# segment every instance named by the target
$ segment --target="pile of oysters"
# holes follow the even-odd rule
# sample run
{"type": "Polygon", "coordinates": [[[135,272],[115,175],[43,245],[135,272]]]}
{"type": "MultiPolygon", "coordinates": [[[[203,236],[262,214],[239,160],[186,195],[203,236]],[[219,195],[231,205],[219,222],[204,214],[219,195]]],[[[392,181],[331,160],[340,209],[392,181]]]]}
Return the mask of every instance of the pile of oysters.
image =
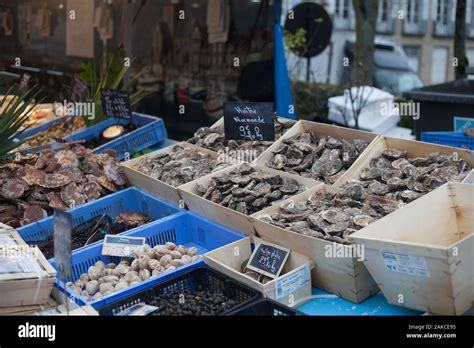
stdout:
{"type": "Polygon", "coordinates": [[[367,195],[362,185],[355,183],[350,183],[343,189],[336,192],[328,192],[324,189],[314,192],[306,201],[298,202],[291,200],[284,202],[280,205],[278,213],[261,215],[258,218],[276,226],[305,235],[324,239],[333,242],[345,244],[350,244],[348,237],[356,231],[367,226],[382,217],[400,208],[402,204],[374,196],[367,195]]]}
{"type": "Polygon", "coordinates": [[[229,164],[223,162],[221,163],[214,157],[186,144],[178,144],[173,147],[171,152],[165,153],[161,153],[155,156],[143,158],[133,165],[133,169],[141,172],[155,179],[160,180],[172,186],[176,187],[184,184],[211,173],[227,167],[229,164]]]}
{"type": "Polygon", "coordinates": [[[64,210],[81,205],[117,191],[127,186],[127,180],[119,165],[119,159],[113,149],[106,153],[96,154],[80,145],[73,145],[59,151],[46,150],[39,154],[19,156],[13,160],[0,165],[0,222],[13,227],[23,226],[39,220],[52,214],[52,208],[59,208],[64,210]]]}
{"type": "Polygon", "coordinates": [[[360,183],[370,195],[374,195],[397,201],[410,202],[422,196],[449,181],[461,182],[471,171],[471,166],[463,159],[458,159],[456,154],[450,155],[446,153],[438,152],[430,153],[424,157],[410,158],[407,156],[407,152],[391,148],[387,148],[382,152],[380,156],[372,159],[368,168],[364,168],[360,173],[360,183]]]}
{"type": "Polygon", "coordinates": [[[244,214],[250,215],[280,201],[295,195],[304,191],[306,187],[293,178],[289,178],[265,172],[246,163],[244,163],[227,173],[223,173],[212,178],[211,182],[207,185],[196,183],[198,192],[206,199],[244,214]]]}
{"type": "MultiPolygon", "coordinates": [[[[206,127],[199,128],[195,133],[193,137],[188,140],[188,142],[217,152],[228,150],[255,150],[257,157],[273,144],[273,142],[265,141],[246,141],[226,140],[224,134],[224,126],[220,125],[212,128],[206,127]]],[[[291,128],[295,123],[294,121],[290,121],[278,118],[275,118],[275,140],[277,140],[291,128]]]]}
{"type": "Polygon", "coordinates": [[[283,140],[282,146],[275,151],[266,165],[271,168],[288,172],[321,181],[330,185],[334,184],[356,160],[368,145],[367,141],[360,139],[356,139],[351,143],[343,139],[340,140],[330,136],[319,138],[310,131],[283,140]]]}

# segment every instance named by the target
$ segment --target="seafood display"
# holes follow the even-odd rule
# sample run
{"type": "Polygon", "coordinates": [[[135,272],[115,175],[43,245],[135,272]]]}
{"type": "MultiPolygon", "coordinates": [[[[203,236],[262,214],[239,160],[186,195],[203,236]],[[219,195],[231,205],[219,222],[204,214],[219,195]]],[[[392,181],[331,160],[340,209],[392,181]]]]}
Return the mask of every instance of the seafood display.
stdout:
{"type": "Polygon", "coordinates": [[[291,200],[285,202],[280,205],[278,213],[268,214],[257,217],[261,220],[282,228],[305,235],[338,243],[349,244],[348,237],[356,231],[367,226],[382,217],[400,208],[402,204],[374,196],[367,195],[362,185],[355,183],[350,183],[343,189],[335,193],[320,190],[313,193],[306,201],[298,202],[291,200]]]}
{"type": "Polygon", "coordinates": [[[182,185],[208,174],[213,173],[230,165],[228,163],[220,162],[214,157],[186,144],[178,144],[173,147],[171,152],[157,154],[156,156],[143,158],[134,164],[132,168],[153,178],[164,182],[175,187],[182,185]]]}
{"type": "Polygon", "coordinates": [[[203,185],[196,183],[198,192],[206,199],[244,214],[250,215],[278,202],[302,192],[307,188],[294,179],[269,173],[253,167],[248,164],[244,163],[232,171],[215,176],[208,185],[203,185]]]}
{"type": "Polygon", "coordinates": [[[330,185],[334,184],[354,162],[366,148],[369,144],[366,140],[356,139],[351,143],[343,139],[339,140],[330,136],[319,138],[311,132],[304,132],[282,141],[282,146],[273,152],[273,156],[265,165],[271,168],[302,176],[323,182],[330,185]]]}
{"type": "Polygon", "coordinates": [[[15,227],[24,226],[52,214],[52,208],[66,209],[75,207],[120,190],[127,186],[127,181],[119,164],[119,160],[114,150],[99,154],[94,154],[91,150],[79,145],[72,145],[67,148],[59,151],[46,150],[39,154],[19,156],[13,160],[0,165],[0,222],[15,227]]]}
{"type": "Polygon", "coordinates": [[[197,254],[197,247],[186,248],[182,245],[179,245],[169,242],[164,245],[158,245],[152,248],[146,244],[143,252],[137,251],[132,261],[124,259],[118,264],[113,263],[105,264],[101,261],[96,262],[94,266],[89,267],[88,272],[81,274],[78,280],[65,284],[71,289],[88,301],[92,301],[97,300],[116,292],[122,290],[151,278],[174,270],[185,265],[199,260],[201,256],[197,254]]]}
{"type": "MultiPolygon", "coordinates": [[[[228,150],[252,150],[256,151],[256,155],[255,159],[274,143],[273,142],[263,141],[246,141],[226,140],[224,134],[224,125],[220,125],[212,128],[208,127],[199,128],[195,133],[193,137],[188,140],[188,142],[217,152],[228,150]]],[[[277,140],[296,123],[293,121],[283,121],[279,118],[275,118],[275,140],[277,140]]]]}
{"type": "Polygon", "coordinates": [[[273,279],[269,277],[249,269],[247,267],[249,260],[250,259],[246,259],[242,264],[240,268],[240,272],[245,275],[262,284],[265,284],[272,281],[273,279]]]}
{"type": "MultiPolygon", "coordinates": [[[[90,139],[85,142],[84,146],[88,148],[94,149],[103,145],[117,138],[108,139],[102,136],[99,137],[95,137],[90,139]]],[[[122,136],[135,130],[139,128],[135,125],[131,124],[127,125],[122,126],[124,130],[123,134],[119,135],[122,136]]]]}
{"type": "Polygon", "coordinates": [[[158,307],[158,309],[150,314],[152,316],[215,316],[223,313],[239,304],[238,302],[225,296],[224,291],[217,289],[219,290],[189,290],[182,293],[164,293],[154,298],[149,304],[158,307]]]}
{"type": "Polygon", "coordinates": [[[74,116],[72,117],[65,117],[55,123],[48,129],[33,136],[26,144],[30,147],[34,147],[48,144],[54,139],[61,139],[85,127],[86,124],[83,118],[78,116],[74,116]]]}
{"type": "Polygon", "coordinates": [[[386,148],[380,156],[372,159],[368,168],[364,168],[359,175],[360,183],[364,188],[368,194],[383,197],[392,200],[404,202],[410,202],[422,196],[449,181],[460,182],[468,175],[472,168],[464,159],[458,159],[456,154],[450,155],[446,153],[438,152],[430,153],[424,157],[410,158],[407,156],[407,152],[391,148],[386,148]]]}
{"type": "MultiPolygon", "coordinates": [[[[118,234],[143,225],[153,221],[151,217],[145,214],[138,212],[121,212],[113,222],[109,215],[98,216],[73,228],[71,235],[71,249],[74,250],[98,241],[104,239],[106,234],[118,234]]],[[[39,242],[33,242],[29,244],[36,244],[47,259],[54,258],[54,236],[50,235],[45,241],[39,242]]]]}

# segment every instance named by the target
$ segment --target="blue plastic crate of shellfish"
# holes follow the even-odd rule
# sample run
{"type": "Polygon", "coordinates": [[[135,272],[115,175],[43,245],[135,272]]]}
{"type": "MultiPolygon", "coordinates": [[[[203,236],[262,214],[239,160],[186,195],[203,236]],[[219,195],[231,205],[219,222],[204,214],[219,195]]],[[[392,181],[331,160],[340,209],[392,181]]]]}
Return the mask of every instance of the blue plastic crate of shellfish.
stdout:
{"type": "MultiPolygon", "coordinates": [[[[146,238],[146,243],[152,247],[165,244],[167,242],[172,242],[178,245],[183,245],[187,248],[196,247],[198,256],[207,252],[244,238],[245,235],[201,217],[191,212],[183,212],[163,219],[157,224],[147,225],[123,234],[127,236],[146,238]]],[[[66,287],[64,282],[56,279],[56,285],[62,292],[66,291],[69,298],[73,300],[80,305],[90,305],[97,309],[125,298],[136,293],[200,266],[205,265],[201,259],[172,271],[156,276],[95,301],[87,301],[71,289],[66,287]]],[[[80,275],[87,272],[88,268],[100,260],[106,263],[119,263],[121,258],[102,255],[103,242],[74,251],[72,255],[72,275],[66,278],[66,282],[74,282],[79,279],[80,275]]],[[[58,268],[53,259],[51,263],[53,267],[58,268]]]]}
{"type": "Polygon", "coordinates": [[[31,128],[27,129],[18,136],[15,139],[15,141],[23,140],[23,139],[34,136],[42,132],[47,130],[51,127],[58,122],[62,122],[65,118],[72,117],[82,117],[80,116],[66,116],[64,117],[59,117],[46,122],[44,124],[31,128]]]}
{"type": "Polygon", "coordinates": [[[114,118],[110,118],[95,125],[76,132],[64,138],[65,141],[91,140],[95,138],[100,138],[104,130],[111,126],[119,124],[125,126],[131,124],[139,128],[111,141],[94,149],[94,153],[100,153],[112,149],[116,151],[121,160],[127,158],[127,153],[131,157],[136,153],[152,146],[167,138],[166,128],[162,119],[144,114],[132,113],[131,119],[114,118]]]}
{"type": "MultiPolygon", "coordinates": [[[[136,188],[132,187],[85,204],[67,211],[72,215],[73,223],[73,227],[81,224],[97,216],[107,215],[114,219],[122,212],[127,211],[140,212],[149,215],[154,221],[149,224],[157,223],[162,218],[175,214],[180,213],[182,210],[171,204],[136,188]]],[[[48,217],[18,229],[19,235],[28,243],[39,242],[45,240],[49,236],[53,235],[53,217],[48,217]]]]}
{"type": "Polygon", "coordinates": [[[474,137],[467,136],[462,132],[422,132],[421,135],[421,141],[425,142],[438,144],[442,145],[467,149],[474,150],[474,137]]]}

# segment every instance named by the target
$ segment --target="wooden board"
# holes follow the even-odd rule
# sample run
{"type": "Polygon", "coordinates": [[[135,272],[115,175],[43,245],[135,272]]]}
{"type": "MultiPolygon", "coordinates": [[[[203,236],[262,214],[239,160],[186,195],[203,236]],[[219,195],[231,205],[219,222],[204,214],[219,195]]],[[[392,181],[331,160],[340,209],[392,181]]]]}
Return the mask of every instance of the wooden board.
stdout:
{"type": "Polygon", "coordinates": [[[474,250],[474,235],[472,227],[474,223],[474,187],[468,184],[448,183],[350,236],[359,244],[364,246],[366,256],[364,263],[375,280],[389,303],[400,306],[441,315],[460,315],[470,309],[474,302],[474,282],[472,269],[474,250]],[[388,253],[395,256],[400,255],[405,260],[403,265],[395,264],[396,268],[387,266],[384,256],[388,253]],[[415,271],[422,269],[421,273],[415,271]]]}
{"type": "MultiPolygon", "coordinates": [[[[379,136],[376,134],[368,132],[356,130],[348,128],[302,120],[301,120],[289,130],[277,141],[258,158],[257,163],[258,165],[265,166],[272,158],[273,152],[279,149],[282,145],[284,140],[288,139],[304,132],[312,132],[317,137],[331,136],[337,139],[343,139],[350,142],[356,139],[362,139],[368,141],[369,145],[363,153],[359,157],[359,158],[364,156],[369,148],[379,136]]],[[[334,185],[341,181],[345,175],[345,174],[339,178],[334,185]]]]}
{"type": "Polygon", "coordinates": [[[309,283],[303,286],[296,288],[291,294],[277,299],[276,286],[277,280],[280,281],[300,272],[306,267],[310,269],[314,268],[314,263],[307,257],[292,250],[283,269],[282,273],[277,279],[264,284],[258,282],[252,278],[245,275],[240,272],[242,263],[250,258],[251,252],[251,243],[257,244],[264,240],[254,237],[248,237],[204,254],[204,260],[209,266],[230,277],[260,292],[266,297],[276,300],[286,305],[290,305],[297,302],[302,299],[311,295],[311,284],[309,283]]]}
{"type": "MultiPolygon", "coordinates": [[[[355,246],[338,244],[337,250],[342,250],[347,257],[330,257],[335,244],[325,240],[304,235],[275,226],[260,220],[258,218],[264,215],[279,212],[279,206],[273,206],[253,215],[256,235],[271,242],[277,243],[309,257],[315,262],[315,267],[312,271],[312,285],[323,290],[333,293],[340,297],[356,303],[361,302],[379,291],[377,286],[365,267],[361,261],[357,257],[355,246]]],[[[337,188],[327,185],[321,184],[284,202],[291,200],[298,202],[305,201],[315,192],[322,190],[329,192],[337,192],[337,188]]]]}
{"type": "Polygon", "coordinates": [[[35,250],[35,254],[38,262],[41,268],[41,272],[37,273],[33,272],[24,273],[6,274],[0,275],[0,307],[13,307],[33,305],[41,305],[46,303],[50,296],[54,283],[56,275],[56,271],[49,263],[38,249],[30,247],[26,244],[17,232],[9,228],[0,231],[0,233],[9,235],[17,243],[18,247],[23,248],[27,247],[30,250],[35,250]]]}
{"type": "Polygon", "coordinates": [[[204,154],[208,154],[213,158],[217,158],[219,156],[216,152],[187,143],[174,144],[170,146],[134,159],[121,163],[121,166],[130,184],[174,204],[179,206],[182,200],[181,196],[178,191],[178,188],[164,182],[156,179],[135,169],[134,166],[140,161],[145,158],[153,158],[164,153],[170,153],[176,145],[184,145],[198,150],[204,154]]]}
{"type": "MultiPolygon", "coordinates": [[[[198,193],[196,185],[198,183],[202,185],[208,185],[214,176],[229,172],[241,166],[237,164],[222,170],[217,173],[213,173],[196,180],[187,184],[183,185],[178,188],[179,193],[189,210],[206,217],[214,221],[232,228],[243,233],[250,235],[255,235],[253,224],[254,218],[236,211],[212,202],[201,197],[198,193]]],[[[269,173],[295,179],[300,183],[305,185],[308,189],[320,184],[320,183],[311,179],[301,177],[252,164],[253,167],[269,173]]]]}
{"type": "Polygon", "coordinates": [[[465,159],[471,167],[474,167],[474,151],[463,149],[416,141],[382,136],[380,136],[364,152],[364,156],[360,156],[341,178],[334,185],[340,187],[350,180],[359,180],[359,176],[362,170],[369,167],[370,162],[373,158],[381,156],[383,150],[390,148],[394,148],[400,150],[406,150],[408,157],[424,157],[428,154],[434,152],[444,152],[450,154],[457,153],[459,157],[465,159]]]}

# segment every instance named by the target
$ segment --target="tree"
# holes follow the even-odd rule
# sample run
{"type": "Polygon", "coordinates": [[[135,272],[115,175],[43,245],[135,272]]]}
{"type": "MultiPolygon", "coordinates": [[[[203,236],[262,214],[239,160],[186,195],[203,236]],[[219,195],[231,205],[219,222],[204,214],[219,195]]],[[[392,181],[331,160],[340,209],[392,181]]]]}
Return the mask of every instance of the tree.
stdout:
{"type": "Polygon", "coordinates": [[[456,19],[455,23],[454,44],[454,57],[457,58],[457,64],[455,67],[455,78],[457,79],[466,78],[466,69],[468,66],[468,60],[466,56],[466,0],[457,0],[456,5],[456,19]]]}
{"type": "Polygon", "coordinates": [[[356,17],[356,41],[354,49],[354,55],[355,81],[356,85],[373,85],[374,54],[375,46],[375,42],[376,24],[378,12],[378,0],[353,0],[353,6],[356,17]]]}

